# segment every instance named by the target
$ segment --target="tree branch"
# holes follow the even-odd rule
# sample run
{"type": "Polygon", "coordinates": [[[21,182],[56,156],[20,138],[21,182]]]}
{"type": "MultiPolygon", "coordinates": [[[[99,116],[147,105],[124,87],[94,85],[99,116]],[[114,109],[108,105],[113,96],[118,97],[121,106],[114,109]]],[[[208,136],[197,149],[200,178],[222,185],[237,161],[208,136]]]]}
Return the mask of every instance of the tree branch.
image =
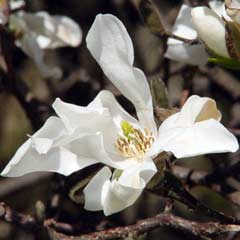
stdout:
{"type": "Polygon", "coordinates": [[[8,223],[11,223],[16,225],[22,228],[22,229],[34,231],[40,228],[40,224],[39,226],[37,222],[33,217],[29,215],[25,215],[14,210],[13,210],[8,206],[4,203],[0,203],[0,219],[8,223]]]}
{"type": "MultiPolygon", "coordinates": [[[[228,225],[220,224],[216,222],[201,223],[194,221],[189,220],[170,214],[163,213],[151,218],[144,219],[139,221],[135,224],[127,226],[113,228],[106,230],[93,233],[76,236],[68,236],[61,233],[57,232],[54,226],[45,224],[48,228],[51,235],[54,236],[54,239],[75,240],[101,240],[120,239],[124,239],[130,236],[132,237],[136,237],[150,231],[163,226],[168,227],[179,230],[189,233],[194,236],[198,236],[203,237],[219,235],[231,232],[240,232],[240,225],[228,225]]],[[[57,229],[61,231],[65,229],[59,229],[59,224],[57,229]]]]}
{"type": "Polygon", "coordinates": [[[2,26],[0,26],[0,43],[1,53],[5,62],[6,69],[0,71],[1,79],[4,89],[14,95],[17,99],[25,111],[27,116],[30,120],[32,125],[35,130],[41,127],[43,122],[47,116],[43,115],[48,115],[50,111],[50,107],[33,96],[25,82],[20,80],[16,78],[12,63],[12,50],[15,46],[15,40],[13,34],[6,29],[2,26]]]}

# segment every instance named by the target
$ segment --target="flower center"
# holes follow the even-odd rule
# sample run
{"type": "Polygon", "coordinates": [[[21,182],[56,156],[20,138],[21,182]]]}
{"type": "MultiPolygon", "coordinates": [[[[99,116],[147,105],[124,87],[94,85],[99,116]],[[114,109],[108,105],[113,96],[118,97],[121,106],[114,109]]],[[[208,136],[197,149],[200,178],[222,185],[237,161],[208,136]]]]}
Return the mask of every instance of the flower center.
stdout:
{"type": "Polygon", "coordinates": [[[121,123],[122,135],[119,136],[115,144],[115,146],[119,153],[125,157],[135,157],[142,158],[145,154],[151,147],[154,141],[153,137],[152,132],[145,128],[144,131],[139,130],[141,129],[134,128],[131,124],[126,121],[122,121],[121,123]]]}

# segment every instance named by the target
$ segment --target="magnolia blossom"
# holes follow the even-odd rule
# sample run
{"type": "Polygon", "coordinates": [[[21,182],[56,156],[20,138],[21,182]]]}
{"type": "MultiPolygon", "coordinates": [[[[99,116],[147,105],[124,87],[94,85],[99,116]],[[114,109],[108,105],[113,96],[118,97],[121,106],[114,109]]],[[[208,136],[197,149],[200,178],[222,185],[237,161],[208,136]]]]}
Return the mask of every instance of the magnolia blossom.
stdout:
{"type": "Polygon", "coordinates": [[[99,14],[96,18],[87,36],[87,47],[106,75],[125,97],[132,102],[136,110],[137,118],[130,116],[119,104],[112,93],[108,91],[101,91],[87,107],[78,106],[64,102],[58,99],[53,103],[53,107],[58,117],[50,117],[41,129],[28,139],[19,149],[2,173],[3,176],[14,177],[37,171],[53,171],[61,174],[68,175],[78,170],[97,163],[101,163],[105,165],[90,181],[83,191],[85,196],[85,209],[93,211],[103,210],[105,215],[109,215],[118,212],[134,203],[138,198],[148,182],[157,171],[153,158],[163,151],[170,151],[177,157],[185,157],[208,153],[221,152],[235,152],[238,148],[238,143],[235,137],[220,124],[221,115],[212,99],[193,96],[185,104],[180,112],[166,119],[158,130],[154,121],[152,99],[149,86],[145,75],[141,70],[133,66],[134,58],[133,44],[122,22],[112,15],[103,15],[99,14]]]}
{"type": "Polygon", "coordinates": [[[173,33],[187,39],[193,40],[199,37],[203,44],[196,44],[190,45],[178,40],[172,39],[173,38],[168,39],[168,48],[165,56],[170,59],[180,61],[188,64],[197,65],[204,65],[208,59],[208,55],[205,50],[205,47],[209,53],[214,55],[218,57],[231,58],[227,47],[226,38],[226,27],[225,21],[231,21],[231,19],[226,12],[225,9],[224,3],[217,1],[209,1],[210,8],[203,6],[192,8],[186,5],[182,5],[175,23],[173,29],[173,33]]]}
{"type": "Polygon", "coordinates": [[[57,67],[51,68],[45,64],[44,59],[44,49],[52,49],[60,47],[69,46],[74,47],[78,46],[81,42],[82,38],[82,32],[80,28],[77,23],[70,18],[65,16],[51,16],[46,12],[28,13],[24,11],[20,11],[10,16],[10,25],[15,31],[20,33],[20,37],[18,38],[16,44],[31,58],[32,58],[35,63],[44,77],[50,77],[57,78],[61,77],[61,70],[57,67]]]}
{"type": "MultiPolygon", "coordinates": [[[[179,61],[187,64],[198,65],[205,65],[208,59],[208,55],[205,49],[201,43],[191,45],[183,42],[184,41],[177,40],[169,37],[167,42],[168,48],[164,56],[172,60],[179,61]]],[[[175,35],[191,40],[195,40],[197,37],[197,33],[191,20],[191,10],[193,9],[185,4],[183,4],[180,9],[176,20],[173,27],[172,31],[175,35]]]]}

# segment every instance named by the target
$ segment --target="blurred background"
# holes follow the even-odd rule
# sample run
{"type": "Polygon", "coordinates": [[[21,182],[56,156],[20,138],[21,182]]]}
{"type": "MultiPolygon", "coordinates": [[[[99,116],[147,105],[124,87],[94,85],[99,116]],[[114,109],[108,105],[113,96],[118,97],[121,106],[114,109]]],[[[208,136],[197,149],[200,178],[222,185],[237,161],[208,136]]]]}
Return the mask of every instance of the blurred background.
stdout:
{"type": "MultiPolygon", "coordinates": [[[[171,62],[163,57],[165,46],[164,40],[152,34],[142,22],[136,7],[134,0],[103,0],[99,1],[83,0],[27,0],[26,5],[26,11],[33,12],[45,10],[54,15],[65,15],[74,19],[79,25],[83,31],[83,40],[80,46],[76,48],[65,47],[60,49],[45,51],[45,60],[49,66],[59,65],[63,72],[62,79],[44,79],[32,61],[18,48],[13,49],[14,53],[14,68],[17,74],[29,87],[32,93],[39,99],[48,104],[52,103],[57,96],[65,101],[80,105],[85,106],[91,101],[101,89],[108,89],[114,92],[123,106],[129,111],[133,113],[133,107],[115,88],[104,75],[86,48],[85,37],[97,13],[110,13],[118,17],[125,25],[133,41],[135,52],[135,65],[142,69],[150,79],[154,76],[161,77],[167,86],[169,103],[170,107],[177,107],[181,105],[181,101],[185,92],[214,98],[223,114],[223,121],[229,128],[238,128],[240,124],[240,88],[239,73],[211,65],[203,68],[199,71],[194,67],[175,62],[171,62]]],[[[122,212],[106,218],[100,213],[90,213],[82,210],[82,206],[74,203],[70,200],[66,191],[77,181],[76,173],[66,179],[54,174],[34,174],[16,179],[10,179],[0,178],[0,201],[4,201],[16,210],[27,213],[34,212],[46,206],[55,192],[62,191],[67,194],[62,194],[63,201],[59,218],[66,222],[81,223],[85,232],[91,231],[104,220],[105,226],[115,226],[133,223],[138,219],[153,216],[162,211],[166,201],[158,196],[146,193],[131,207],[122,212]],[[64,180],[66,184],[65,190],[61,190],[59,183],[64,180]]],[[[4,168],[20,145],[27,139],[27,134],[32,134],[33,130],[31,124],[17,100],[11,95],[0,89],[0,171],[4,168]]],[[[227,185],[225,190],[230,193],[234,192],[235,205],[231,204],[227,199],[222,197],[217,186],[193,186],[189,188],[192,193],[211,207],[230,215],[239,211],[238,207],[240,186],[239,182],[235,178],[231,188],[235,187],[235,191],[230,192],[227,185]],[[215,187],[216,191],[211,190],[215,187]]],[[[239,160],[237,154],[221,154],[194,158],[190,161],[183,159],[178,160],[175,165],[181,168],[206,172],[211,172],[213,168],[230,164],[239,160]]],[[[154,2],[160,11],[163,23],[170,29],[174,22],[182,1],[172,0],[158,0],[154,2]]],[[[35,234],[24,232],[16,227],[0,221],[0,239],[49,239],[46,233],[35,234]]],[[[173,240],[182,239],[194,239],[186,234],[165,228],[161,228],[148,234],[149,239],[173,240]]],[[[206,220],[189,212],[187,208],[180,204],[175,204],[174,211],[179,215],[191,219],[206,220]]]]}

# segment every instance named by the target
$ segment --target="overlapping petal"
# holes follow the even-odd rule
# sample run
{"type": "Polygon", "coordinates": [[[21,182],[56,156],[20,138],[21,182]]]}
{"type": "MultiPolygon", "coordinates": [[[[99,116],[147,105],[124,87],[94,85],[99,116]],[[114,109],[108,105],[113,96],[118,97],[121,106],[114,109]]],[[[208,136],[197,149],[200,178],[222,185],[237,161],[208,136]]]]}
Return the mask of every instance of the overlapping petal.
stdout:
{"type": "Polygon", "coordinates": [[[87,46],[89,50],[102,69],[105,74],[122,93],[134,104],[140,121],[142,125],[150,129],[156,134],[156,127],[153,116],[153,111],[152,100],[149,86],[146,78],[144,74],[140,69],[133,67],[134,55],[132,42],[122,22],[112,15],[108,14],[104,15],[98,14],[87,36],[87,46]]]}
{"type": "Polygon", "coordinates": [[[61,77],[62,76],[62,72],[60,68],[55,66],[53,67],[48,66],[45,62],[44,59],[44,53],[37,43],[34,36],[30,32],[26,35],[23,35],[21,39],[21,41],[17,41],[17,45],[22,48],[23,51],[33,60],[43,77],[48,78],[53,78],[57,79],[61,77]]]}
{"type": "MultiPolygon", "coordinates": [[[[172,60],[179,61],[187,64],[196,65],[205,65],[207,62],[208,56],[202,44],[195,44],[191,45],[183,42],[182,41],[171,38],[169,38],[167,43],[168,47],[164,57],[166,57],[172,60]]],[[[191,10],[192,8],[184,4],[183,4],[179,11],[179,13],[174,25],[172,31],[175,35],[182,37],[186,39],[193,40],[197,38],[197,33],[191,20],[191,10]]]]}
{"type": "Polygon", "coordinates": [[[38,171],[57,171],[62,172],[61,167],[61,159],[64,157],[68,157],[72,158],[73,156],[63,149],[56,149],[52,151],[51,147],[55,142],[63,137],[66,133],[64,126],[61,120],[55,117],[50,117],[46,122],[42,128],[38,131],[23,144],[18,150],[14,156],[5,168],[1,174],[4,176],[8,176],[13,177],[20,176],[31,172],[38,171]]]}
{"type": "Polygon", "coordinates": [[[132,205],[139,197],[145,187],[147,183],[157,171],[155,166],[153,162],[149,159],[141,164],[140,163],[126,170],[124,170],[118,179],[111,179],[111,173],[110,169],[106,167],[99,171],[97,174],[90,182],[83,191],[85,196],[85,209],[93,211],[102,210],[106,216],[113,214],[122,210],[132,205]]]}
{"type": "Polygon", "coordinates": [[[17,45],[31,58],[32,58],[35,63],[39,69],[43,77],[49,78],[60,78],[62,74],[61,70],[57,67],[49,67],[44,61],[44,53],[42,49],[54,48],[68,46],[76,47],[81,43],[82,37],[82,32],[78,24],[71,19],[67,17],[63,16],[51,16],[46,12],[39,12],[34,14],[23,11],[20,11],[15,14],[10,15],[10,25],[19,32],[23,35],[17,41],[17,45]]]}
{"type": "Polygon", "coordinates": [[[51,16],[46,12],[28,13],[24,11],[21,11],[11,17],[12,24],[24,33],[28,34],[29,32],[33,34],[37,43],[41,49],[62,47],[65,46],[70,46],[74,47],[78,46],[81,42],[82,38],[82,32],[79,26],[75,21],[68,17],[64,16],[51,16]]]}
{"type": "Polygon", "coordinates": [[[173,153],[178,158],[194,156],[212,153],[229,152],[235,152],[239,147],[236,137],[231,133],[219,122],[221,118],[221,114],[217,108],[215,101],[209,98],[202,98],[198,96],[192,96],[187,101],[180,112],[173,115],[166,119],[160,127],[159,132],[158,139],[155,143],[151,151],[156,154],[161,151],[168,151],[173,153]]]}
{"type": "Polygon", "coordinates": [[[227,48],[225,36],[226,35],[225,24],[221,17],[219,16],[212,10],[207,7],[194,7],[191,12],[194,25],[198,33],[199,37],[204,43],[210,51],[211,51],[217,55],[223,57],[230,58],[227,48]],[[207,26],[212,26],[210,27],[207,26]]]}

